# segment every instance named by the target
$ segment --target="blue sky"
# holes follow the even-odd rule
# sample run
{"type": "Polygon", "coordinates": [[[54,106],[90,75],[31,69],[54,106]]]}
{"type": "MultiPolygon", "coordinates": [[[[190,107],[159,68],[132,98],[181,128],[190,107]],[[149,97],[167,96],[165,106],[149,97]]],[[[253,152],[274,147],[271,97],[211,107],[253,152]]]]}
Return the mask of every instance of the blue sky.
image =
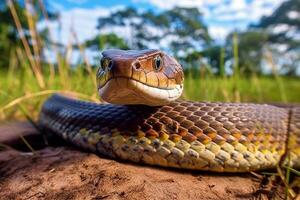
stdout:
{"type": "Polygon", "coordinates": [[[121,5],[132,6],[140,8],[146,8],[144,9],[153,8],[155,7],[152,4],[143,2],[137,4],[135,1],[127,0],[106,0],[108,1],[100,0],[101,1],[93,0],[66,0],[56,1],[58,0],[54,1],[49,1],[50,5],[53,2],[54,2],[63,6],[64,9],[71,9],[75,7],[87,8],[94,8],[95,6],[110,7],[121,5]]]}
{"type": "MultiPolygon", "coordinates": [[[[132,6],[140,10],[151,9],[157,11],[168,9],[170,9],[176,6],[191,7],[197,7],[203,14],[203,18],[208,27],[209,32],[214,39],[219,42],[223,42],[227,34],[233,30],[243,30],[251,23],[256,23],[262,16],[271,14],[284,0],[52,0],[47,2],[54,9],[61,13],[61,17],[59,22],[51,22],[51,27],[55,38],[66,44],[69,42],[70,29],[73,29],[78,36],[80,42],[93,37],[100,32],[96,30],[97,18],[101,16],[108,16],[110,12],[123,8],[127,6],[132,6]]],[[[104,30],[104,32],[109,32],[114,31],[119,33],[120,30],[116,29],[114,30],[104,30]]]]}

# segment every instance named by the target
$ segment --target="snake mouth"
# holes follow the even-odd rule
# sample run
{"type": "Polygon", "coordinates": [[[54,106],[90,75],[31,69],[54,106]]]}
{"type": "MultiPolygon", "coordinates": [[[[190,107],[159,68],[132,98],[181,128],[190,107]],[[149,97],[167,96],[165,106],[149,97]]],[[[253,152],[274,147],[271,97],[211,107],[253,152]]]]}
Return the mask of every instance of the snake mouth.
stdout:
{"type": "Polygon", "coordinates": [[[174,88],[164,88],[154,87],[146,84],[137,80],[131,78],[121,77],[113,77],[105,82],[102,86],[98,88],[99,95],[101,96],[103,100],[114,104],[142,104],[154,106],[160,106],[175,100],[182,95],[183,85],[181,84],[176,85],[174,88]]]}
{"type": "MultiPolygon", "coordinates": [[[[155,88],[165,90],[172,90],[176,88],[177,86],[178,85],[182,85],[184,84],[177,84],[169,85],[166,87],[162,87],[159,85],[156,86],[148,84],[149,83],[144,82],[134,78],[125,76],[111,76],[111,77],[107,79],[104,83],[100,84],[98,84],[98,89],[100,89],[104,87],[105,87],[105,85],[109,83],[109,81],[113,80],[114,79],[127,79],[128,81],[132,81],[140,83],[151,88],[155,88]]],[[[103,77],[99,77],[99,79],[101,79],[105,80],[104,74],[103,77]]]]}

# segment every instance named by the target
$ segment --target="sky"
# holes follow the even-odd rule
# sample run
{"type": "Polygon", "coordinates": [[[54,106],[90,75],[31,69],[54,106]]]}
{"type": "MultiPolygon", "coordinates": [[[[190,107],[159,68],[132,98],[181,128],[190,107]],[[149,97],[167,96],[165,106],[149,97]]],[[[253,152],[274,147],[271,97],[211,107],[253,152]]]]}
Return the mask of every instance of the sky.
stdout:
{"type": "MultiPolygon", "coordinates": [[[[47,2],[48,6],[52,9],[60,12],[60,17],[59,22],[50,22],[51,31],[54,39],[64,44],[68,44],[70,41],[70,33],[72,29],[76,32],[79,42],[82,42],[93,37],[100,32],[96,29],[97,23],[97,19],[102,16],[108,16],[111,12],[130,6],[137,8],[139,10],[146,10],[151,9],[157,11],[162,11],[166,9],[170,9],[176,6],[189,7],[197,7],[203,14],[204,21],[208,27],[210,35],[218,42],[222,43],[228,33],[234,30],[242,30],[252,23],[257,23],[262,16],[269,15],[285,0],[52,0],[47,2]]],[[[104,30],[108,32],[114,31],[120,34],[126,34],[126,31],[120,33],[120,30],[104,30]]],[[[41,22],[41,26],[47,25],[42,23],[41,22]]]]}

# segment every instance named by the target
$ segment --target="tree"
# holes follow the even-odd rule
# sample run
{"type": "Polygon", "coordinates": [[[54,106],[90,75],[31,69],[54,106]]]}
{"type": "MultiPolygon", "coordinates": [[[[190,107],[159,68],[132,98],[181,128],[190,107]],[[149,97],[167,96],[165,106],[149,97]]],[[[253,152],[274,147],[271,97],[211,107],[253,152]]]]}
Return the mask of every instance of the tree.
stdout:
{"type": "Polygon", "coordinates": [[[138,12],[135,8],[127,8],[123,10],[114,11],[110,16],[99,18],[97,28],[100,30],[106,27],[116,27],[129,28],[129,33],[127,42],[129,47],[134,49],[153,48],[164,48],[168,47],[176,56],[181,51],[186,53],[206,44],[211,41],[207,29],[202,20],[202,15],[197,8],[180,8],[178,7],[173,9],[164,11],[157,13],[150,10],[142,12],[138,12]]]}
{"type": "Polygon", "coordinates": [[[111,34],[102,34],[98,35],[94,38],[85,42],[85,45],[90,48],[98,50],[109,48],[113,48],[124,49],[124,50],[129,49],[128,45],[126,43],[123,39],[119,37],[115,34],[113,33],[109,33],[111,34]]]}
{"type": "Polygon", "coordinates": [[[300,66],[300,59],[299,55],[300,47],[300,38],[298,37],[300,34],[300,0],[290,0],[284,2],[274,11],[272,15],[265,17],[263,17],[257,25],[252,25],[251,28],[262,29],[267,29],[269,35],[268,37],[268,41],[270,49],[275,56],[273,56],[277,62],[281,64],[283,72],[289,75],[295,75],[297,72],[297,70],[300,66]]]}
{"type": "Polygon", "coordinates": [[[212,41],[208,33],[207,28],[204,24],[202,19],[202,15],[197,8],[183,8],[177,7],[167,11],[163,14],[166,16],[168,24],[166,24],[169,29],[167,32],[167,35],[175,37],[176,39],[172,41],[170,46],[175,53],[177,53],[180,51],[191,52],[198,49],[202,46],[204,46],[212,41]]]}
{"type": "Polygon", "coordinates": [[[300,34],[300,0],[291,0],[284,2],[274,11],[272,15],[265,17],[263,17],[257,25],[252,25],[252,27],[257,28],[268,28],[270,36],[269,41],[272,43],[283,44],[287,45],[287,50],[291,50],[297,48],[299,48],[300,44],[300,39],[294,38],[295,34],[300,34]],[[277,27],[280,30],[274,31],[277,27]],[[280,29],[281,26],[281,31],[280,29]]]}
{"type": "Polygon", "coordinates": [[[138,34],[137,30],[141,27],[138,27],[141,23],[136,21],[141,19],[138,18],[140,18],[139,14],[135,8],[129,7],[128,8],[120,10],[114,11],[116,12],[111,13],[111,15],[106,17],[100,17],[98,20],[97,30],[98,29],[100,30],[106,27],[111,27],[109,28],[116,27],[121,27],[125,29],[126,27],[130,27],[130,33],[131,42],[129,42],[131,47],[140,49],[144,47],[144,45],[142,45],[142,39],[144,39],[143,35],[138,35],[138,34]],[[138,38],[141,37],[143,38],[138,38]]]}
{"type": "Polygon", "coordinates": [[[199,66],[203,64],[203,62],[206,62],[207,66],[208,67],[216,74],[221,76],[225,76],[224,64],[228,57],[225,57],[225,48],[220,45],[219,45],[214,44],[207,47],[200,51],[196,51],[196,50],[188,54],[181,58],[181,59],[186,65],[190,65],[194,67],[199,66]]]}
{"type": "MultiPolygon", "coordinates": [[[[260,30],[262,31],[256,30],[247,30],[247,31],[236,33],[237,35],[238,41],[238,63],[239,69],[242,74],[258,73],[262,73],[261,62],[264,56],[264,48],[267,44],[268,40],[268,34],[266,31],[260,30]]],[[[226,49],[227,55],[232,58],[234,57],[232,47],[233,49],[234,44],[233,43],[233,34],[236,34],[232,33],[227,36],[226,43],[226,49]]]]}

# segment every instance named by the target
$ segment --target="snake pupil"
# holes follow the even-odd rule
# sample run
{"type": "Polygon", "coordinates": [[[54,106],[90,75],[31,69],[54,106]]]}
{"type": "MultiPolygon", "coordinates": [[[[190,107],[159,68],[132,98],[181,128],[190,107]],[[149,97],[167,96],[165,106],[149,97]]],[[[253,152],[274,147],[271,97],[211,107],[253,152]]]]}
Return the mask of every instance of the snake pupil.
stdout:
{"type": "Polygon", "coordinates": [[[161,62],[162,64],[161,58],[162,57],[158,56],[156,58],[155,56],[154,63],[154,68],[157,72],[158,71],[161,69],[161,62]]]}

